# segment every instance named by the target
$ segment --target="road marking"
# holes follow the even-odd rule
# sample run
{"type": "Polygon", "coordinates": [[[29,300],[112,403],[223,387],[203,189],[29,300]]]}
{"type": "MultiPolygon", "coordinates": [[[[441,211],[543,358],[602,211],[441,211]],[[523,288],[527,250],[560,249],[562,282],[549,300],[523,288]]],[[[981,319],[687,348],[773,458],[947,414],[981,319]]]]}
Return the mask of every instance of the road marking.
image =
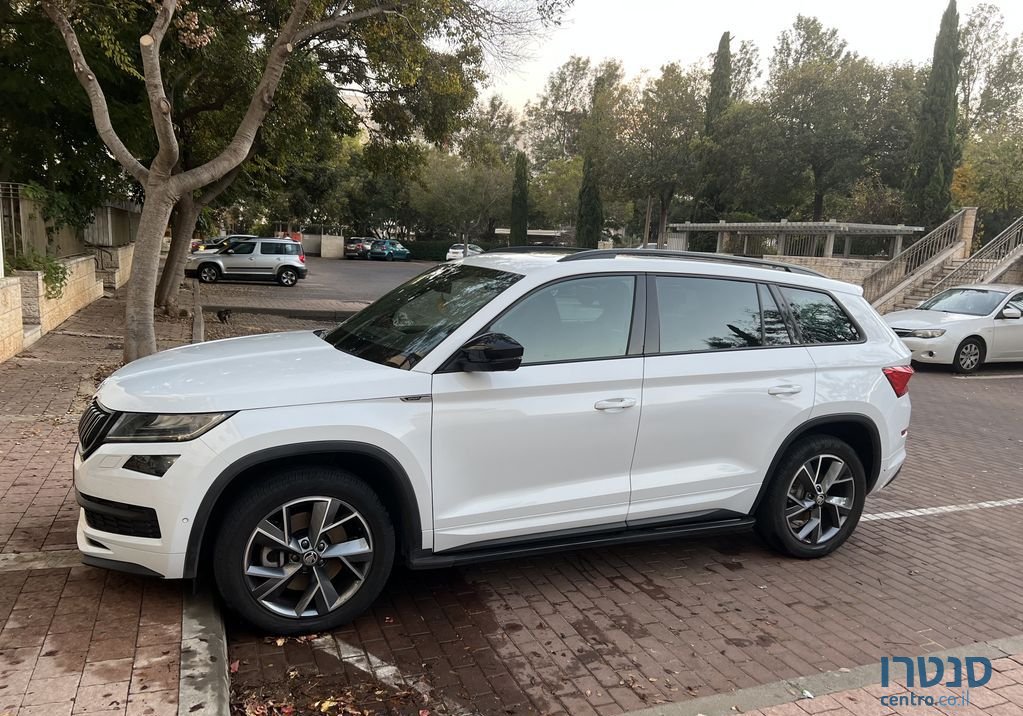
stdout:
{"type": "Polygon", "coordinates": [[[971,381],[976,380],[1003,380],[1007,379],[1012,380],[1019,380],[1023,379],[1023,375],[990,375],[988,376],[954,376],[958,379],[971,381]]]}
{"type": "Polygon", "coordinates": [[[876,513],[863,515],[860,521],[872,521],[924,516],[982,509],[1023,505],[1023,497],[1010,499],[934,507],[876,513]]]}

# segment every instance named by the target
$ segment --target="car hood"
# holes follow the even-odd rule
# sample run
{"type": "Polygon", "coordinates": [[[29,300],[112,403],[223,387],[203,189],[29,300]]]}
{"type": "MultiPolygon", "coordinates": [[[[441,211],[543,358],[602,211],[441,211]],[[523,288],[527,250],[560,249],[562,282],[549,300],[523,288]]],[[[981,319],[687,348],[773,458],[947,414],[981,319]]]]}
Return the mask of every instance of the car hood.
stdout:
{"type": "Polygon", "coordinates": [[[945,312],[913,309],[898,311],[887,314],[883,317],[888,325],[895,328],[917,329],[943,327],[947,328],[952,325],[984,318],[983,316],[975,316],[966,314],[946,313],[945,312]]]}
{"type": "Polygon", "coordinates": [[[135,361],[118,370],[103,382],[96,397],[104,407],[116,411],[173,413],[233,411],[258,408],[395,397],[430,393],[430,375],[379,365],[341,352],[311,331],[303,331],[232,338],[170,349],[135,361]]]}

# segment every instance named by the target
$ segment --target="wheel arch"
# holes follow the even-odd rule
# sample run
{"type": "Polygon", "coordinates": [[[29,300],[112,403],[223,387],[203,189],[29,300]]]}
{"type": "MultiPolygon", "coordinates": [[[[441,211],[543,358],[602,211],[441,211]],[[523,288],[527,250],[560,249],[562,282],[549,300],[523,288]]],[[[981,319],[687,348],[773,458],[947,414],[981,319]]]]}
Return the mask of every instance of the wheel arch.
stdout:
{"type": "Polygon", "coordinates": [[[843,440],[856,452],[864,467],[867,485],[867,495],[872,490],[880,474],[881,462],[881,442],[879,430],[872,419],[864,415],[850,413],[821,416],[804,422],[790,433],[775,454],[749,514],[756,513],[776,472],[778,466],[787,451],[800,439],[814,435],[828,435],[843,440]]]}
{"type": "Polygon", "coordinates": [[[216,531],[208,526],[219,524],[221,519],[227,518],[233,495],[243,491],[248,480],[259,479],[279,466],[314,465],[344,468],[363,478],[382,500],[394,523],[398,554],[409,554],[420,550],[422,545],[422,530],[418,504],[412,484],[400,462],[386,451],[374,445],[348,441],[317,441],[269,448],[252,453],[234,462],[219,475],[207,491],[195,515],[186,550],[183,578],[195,578],[212,546],[216,531]]]}

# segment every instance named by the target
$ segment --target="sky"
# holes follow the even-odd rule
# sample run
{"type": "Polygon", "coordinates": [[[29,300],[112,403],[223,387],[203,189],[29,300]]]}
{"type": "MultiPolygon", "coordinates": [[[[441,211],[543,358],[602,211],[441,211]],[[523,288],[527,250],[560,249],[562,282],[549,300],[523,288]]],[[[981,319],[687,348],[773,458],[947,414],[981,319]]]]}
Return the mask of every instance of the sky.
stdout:
{"type": "MultiPolygon", "coordinates": [[[[700,60],[715,51],[722,31],[732,32],[734,50],[742,40],[752,40],[758,45],[764,71],[778,34],[791,25],[798,14],[815,15],[827,26],[838,27],[850,49],[882,63],[901,61],[929,62],[935,37],[947,0],[650,0],[576,0],[559,27],[551,28],[527,49],[531,56],[513,69],[494,78],[483,94],[499,94],[518,109],[540,92],[549,73],[575,54],[598,60],[620,58],[629,77],[645,71],[656,72],[661,65],[675,60],[685,64],[700,60]]],[[[1005,18],[1006,31],[1013,36],[1023,33],[1023,0],[996,0],[1005,18]]],[[[979,2],[975,0],[959,0],[960,23],[979,2]]]]}

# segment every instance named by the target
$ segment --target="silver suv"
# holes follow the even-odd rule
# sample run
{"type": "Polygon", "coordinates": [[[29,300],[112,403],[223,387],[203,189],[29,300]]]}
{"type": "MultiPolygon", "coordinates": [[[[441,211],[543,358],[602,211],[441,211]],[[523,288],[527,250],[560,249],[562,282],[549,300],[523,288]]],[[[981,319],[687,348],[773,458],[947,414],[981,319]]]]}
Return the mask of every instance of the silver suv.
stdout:
{"type": "Polygon", "coordinates": [[[302,244],[287,238],[252,238],[232,242],[214,254],[197,254],[189,257],[185,267],[185,277],[197,278],[204,283],[213,283],[221,279],[242,280],[274,280],[284,286],[294,286],[309,273],[302,244]]]}

